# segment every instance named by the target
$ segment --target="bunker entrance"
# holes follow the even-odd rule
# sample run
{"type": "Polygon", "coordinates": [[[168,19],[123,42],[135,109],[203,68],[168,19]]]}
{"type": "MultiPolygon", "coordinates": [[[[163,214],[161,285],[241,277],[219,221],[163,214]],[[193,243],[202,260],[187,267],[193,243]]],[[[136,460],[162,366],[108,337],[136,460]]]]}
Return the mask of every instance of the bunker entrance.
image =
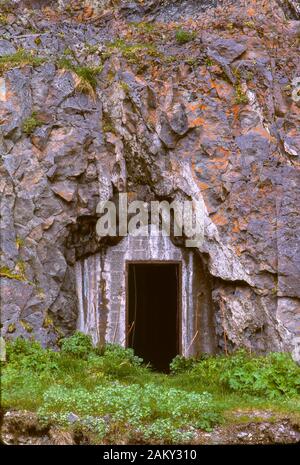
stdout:
{"type": "Polygon", "coordinates": [[[168,372],[170,362],[180,351],[180,280],[181,268],[179,262],[151,262],[135,263],[127,263],[127,346],[133,348],[136,354],[142,358],[146,363],[150,362],[153,368],[160,371],[168,372]]]}

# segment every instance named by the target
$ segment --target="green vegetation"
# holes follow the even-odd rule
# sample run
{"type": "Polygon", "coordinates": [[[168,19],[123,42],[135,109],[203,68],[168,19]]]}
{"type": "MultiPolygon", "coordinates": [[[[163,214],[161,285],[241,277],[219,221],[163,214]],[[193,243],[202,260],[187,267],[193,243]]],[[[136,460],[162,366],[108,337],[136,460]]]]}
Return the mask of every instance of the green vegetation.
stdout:
{"type": "Polygon", "coordinates": [[[21,281],[27,280],[22,272],[17,272],[8,268],[7,266],[1,266],[0,269],[0,276],[5,277],[3,278],[15,279],[21,281]]]}
{"type": "Polygon", "coordinates": [[[130,92],[130,88],[128,84],[126,82],[122,81],[120,81],[119,84],[120,86],[123,90],[125,94],[128,94],[130,92]]]}
{"type": "Polygon", "coordinates": [[[76,66],[73,70],[80,79],[82,82],[82,84],[87,83],[94,89],[96,88],[97,82],[96,76],[101,72],[103,68],[101,64],[100,66],[91,67],[85,66],[76,66]]]}
{"type": "MultiPolygon", "coordinates": [[[[86,51],[90,54],[97,54],[99,51],[99,46],[98,44],[92,45],[88,43],[86,43],[85,46],[86,51]]],[[[72,53],[74,52],[70,49],[66,49],[65,52],[66,55],[68,50],[69,51],[72,53]]]]}
{"type": "Polygon", "coordinates": [[[176,32],[175,37],[177,42],[182,45],[183,44],[185,44],[195,39],[196,35],[196,33],[182,29],[178,29],[176,32]]]}
{"type": "Polygon", "coordinates": [[[22,247],[23,245],[24,247],[25,242],[23,238],[20,238],[18,235],[16,238],[16,245],[18,249],[22,247]]]}
{"type": "Polygon", "coordinates": [[[113,42],[107,44],[108,50],[119,50],[124,58],[130,63],[134,64],[139,63],[141,59],[145,59],[145,55],[148,57],[159,57],[160,53],[157,50],[155,45],[150,43],[128,43],[122,39],[118,39],[113,42]]]}
{"type": "Polygon", "coordinates": [[[248,95],[247,97],[246,93],[243,90],[241,85],[239,84],[238,84],[235,89],[236,92],[235,103],[241,105],[239,104],[244,105],[249,103],[248,95]]]}
{"type": "Polygon", "coordinates": [[[10,323],[8,326],[7,331],[8,333],[12,333],[16,330],[16,326],[15,323],[10,323]]]}
{"type": "Polygon", "coordinates": [[[38,66],[44,63],[45,59],[37,56],[33,53],[28,52],[23,49],[19,49],[16,53],[6,56],[0,57],[0,75],[9,70],[15,67],[23,66],[27,65],[38,66]]]}
{"type": "Polygon", "coordinates": [[[110,132],[113,133],[115,132],[115,129],[113,125],[110,121],[104,119],[103,122],[103,124],[102,129],[104,133],[110,132]]]}
{"type": "Polygon", "coordinates": [[[73,337],[67,338],[62,339],[61,344],[61,354],[68,355],[75,358],[81,358],[86,359],[89,354],[93,352],[93,345],[91,339],[83,333],[77,332],[73,337]]]}
{"type": "Polygon", "coordinates": [[[1,13],[0,16],[0,25],[6,25],[8,23],[7,16],[7,15],[1,13]]]}
{"type": "Polygon", "coordinates": [[[246,21],[245,23],[244,21],[244,26],[247,27],[251,29],[255,28],[255,23],[252,21],[246,21]]]}
{"type": "Polygon", "coordinates": [[[232,411],[245,409],[245,422],[250,408],[270,409],[274,414],[281,412],[300,415],[300,369],[288,354],[274,353],[265,357],[253,356],[241,351],[229,356],[210,356],[188,359],[178,356],[172,362],[170,375],[152,372],[131,349],[124,349],[116,345],[108,345],[103,348],[94,348],[90,337],[78,332],[71,337],[61,340],[61,350],[57,352],[47,349],[42,349],[39,343],[18,338],[13,342],[7,342],[7,363],[2,365],[2,404],[4,408],[36,410],[42,422],[57,425],[66,430],[76,429],[89,433],[93,442],[142,441],[181,443],[192,441],[198,429],[209,431],[217,424],[232,421],[232,411]],[[69,421],[70,414],[76,415],[75,420],[69,421]]]}
{"type": "Polygon", "coordinates": [[[151,33],[155,31],[156,27],[156,25],[152,23],[143,21],[141,22],[132,22],[131,21],[130,26],[140,32],[145,33],[151,33]]]}
{"type": "MultiPolygon", "coordinates": [[[[77,61],[72,49],[65,49],[64,56],[56,60],[56,64],[58,68],[72,71],[76,76],[75,86],[81,91],[95,96],[95,89],[97,85],[97,75],[102,71],[103,67],[102,65],[96,66],[82,66],[74,63],[74,60],[77,61]]],[[[0,75],[9,70],[16,67],[28,65],[34,66],[38,66],[47,61],[45,59],[35,55],[34,51],[29,52],[28,50],[20,49],[15,53],[7,56],[0,57],[0,75]]],[[[36,128],[37,120],[33,114],[25,123],[23,130],[29,134],[36,128]]],[[[40,39],[39,37],[34,41],[38,46],[40,43],[40,39]]]]}
{"type": "Polygon", "coordinates": [[[218,390],[221,385],[228,392],[244,393],[251,396],[259,396],[270,399],[280,398],[282,396],[294,397],[300,394],[300,369],[288,354],[284,353],[271,353],[267,356],[251,356],[244,351],[240,351],[231,356],[226,356],[210,357],[205,355],[199,360],[193,358],[187,359],[177,356],[171,364],[171,371],[175,374],[179,374],[185,371],[189,372],[189,379],[191,383],[196,382],[207,387],[209,382],[211,392],[218,390]]]}
{"type": "Polygon", "coordinates": [[[61,57],[56,63],[57,67],[61,69],[72,71],[77,77],[77,81],[75,84],[80,91],[85,92],[94,96],[95,92],[95,89],[97,85],[97,75],[102,71],[103,67],[102,65],[96,66],[86,66],[74,65],[70,59],[66,57],[61,57]]]}
{"type": "Polygon", "coordinates": [[[165,63],[173,63],[177,62],[178,58],[176,55],[169,55],[165,57],[164,60],[165,63]]]}
{"type": "Polygon", "coordinates": [[[44,123],[40,120],[39,119],[36,112],[32,112],[31,116],[25,118],[22,124],[22,129],[25,134],[29,135],[33,133],[36,128],[42,126],[43,124],[44,123]]]}
{"type": "Polygon", "coordinates": [[[248,83],[249,82],[253,81],[254,77],[254,73],[250,71],[247,71],[245,74],[245,79],[248,83]]]}
{"type": "Polygon", "coordinates": [[[206,57],[205,61],[205,65],[208,67],[211,67],[215,65],[215,63],[210,57],[206,57]]]}
{"type": "Polygon", "coordinates": [[[21,327],[22,326],[25,330],[26,332],[31,333],[33,329],[33,327],[27,322],[23,320],[20,320],[21,327]]]}
{"type": "Polygon", "coordinates": [[[4,26],[8,24],[8,15],[10,12],[10,6],[6,0],[0,0],[0,12],[1,10],[0,17],[0,25],[2,25],[4,26]]]}
{"type": "Polygon", "coordinates": [[[198,57],[189,57],[191,58],[187,58],[185,59],[185,63],[186,63],[191,66],[195,66],[198,65],[199,61],[198,57]]]}

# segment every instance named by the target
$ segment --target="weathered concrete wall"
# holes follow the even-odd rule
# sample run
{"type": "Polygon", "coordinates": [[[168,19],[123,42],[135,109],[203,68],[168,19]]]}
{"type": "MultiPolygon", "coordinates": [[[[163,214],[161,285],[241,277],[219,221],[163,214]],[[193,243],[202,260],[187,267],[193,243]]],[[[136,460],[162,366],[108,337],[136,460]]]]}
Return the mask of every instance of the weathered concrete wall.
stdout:
{"type": "Polygon", "coordinates": [[[174,246],[169,237],[156,234],[148,237],[126,237],[117,246],[104,248],[101,252],[76,263],[76,277],[79,308],[78,329],[93,336],[94,343],[103,344],[107,342],[125,345],[127,330],[125,326],[126,318],[126,261],[177,261],[181,263],[180,287],[181,291],[181,340],[182,354],[187,356],[203,352],[211,353],[216,351],[216,342],[212,304],[207,282],[199,259],[192,250],[184,249],[174,246]]]}

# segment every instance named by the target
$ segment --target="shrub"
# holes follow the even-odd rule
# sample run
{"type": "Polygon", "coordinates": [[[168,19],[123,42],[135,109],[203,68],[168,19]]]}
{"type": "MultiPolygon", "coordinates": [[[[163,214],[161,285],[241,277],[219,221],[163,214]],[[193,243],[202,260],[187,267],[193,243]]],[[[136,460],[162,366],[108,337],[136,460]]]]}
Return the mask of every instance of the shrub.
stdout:
{"type": "Polygon", "coordinates": [[[44,352],[39,342],[32,340],[25,339],[21,337],[17,337],[14,341],[7,341],[7,351],[9,362],[13,362],[19,359],[19,357],[29,356],[34,354],[44,352]]]}
{"type": "Polygon", "coordinates": [[[265,357],[252,357],[243,352],[239,352],[236,356],[229,359],[227,366],[220,378],[224,382],[234,391],[244,392],[256,395],[265,395],[271,398],[275,398],[282,395],[293,396],[300,394],[300,369],[292,359],[290,355],[285,353],[272,353],[265,357]]]}
{"type": "Polygon", "coordinates": [[[187,371],[191,369],[196,365],[197,361],[197,359],[193,357],[187,358],[183,356],[177,355],[172,361],[170,365],[170,370],[173,375],[176,375],[187,371]]]}
{"type": "Polygon", "coordinates": [[[66,354],[78,358],[86,358],[89,354],[94,352],[94,349],[92,341],[91,336],[82,333],[77,331],[70,337],[64,338],[60,341],[62,354],[66,354]]]}
{"type": "Polygon", "coordinates": [[[108,344],[98,352],[101,356],[97,358],[93,357],[93,364],[97,366],[102,372],[112,377],[124,377],[137,374],[146,369],[141,366],[143,361],[142,359],[134,355],[134,351],[130,348],[125,349],[119,345],[113,344],[108,344]]]}
{"type": "Polygon", "coordinates": [[[7,357],[10,364],[16,366],[21,370],[32,370],[38,373],[45,371],[50,371],[57,370],[58,366],[57,362],[58,358],[58,353],[48,349],[43,349],[39,342],[18,337],[13,341],[9,341],[7,344],[7,357]]]}
{"type": "Polygon", "coordinates": [[[270,398],[275,398],[282,395],[291,396],[299,395],[300,391],[300,369],[292,359],[290,354],[282,353],[275,353],[264,356],[252,356],[241,350],[230,356],[210,357],[206,360],[198,362],[190,372],[190,377],[202,384],[212,384],[216,386],[222,386],[226,389],[232,392],[238,392],[258,396],[266,396],[270,398]]]}

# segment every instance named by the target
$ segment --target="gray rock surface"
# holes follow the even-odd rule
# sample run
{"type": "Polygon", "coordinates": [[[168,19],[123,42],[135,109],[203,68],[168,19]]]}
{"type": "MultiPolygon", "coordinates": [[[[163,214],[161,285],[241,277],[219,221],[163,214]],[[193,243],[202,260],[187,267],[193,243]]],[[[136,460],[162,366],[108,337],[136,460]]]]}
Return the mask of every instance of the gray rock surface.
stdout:
{"type": "Polygon", "coordinates": [[[96,251],[102,246],[93,236],[98,200],[111,198],[118,192],[126,191],[161,199],[203,199],[206,206],[206,227],[204,244],[199,251],[206,259],[208,272],[213,280],[212,294],[220,349],[224,349],[224,333],[229,348],[244,346],[263,352],[270,350],[291,350],[295,336],[300,336],[299,235],[299,201],[300,105],[291,98],[291,81],[300,74],[296,35],[297,18],[288,18],[275,1],[263,6],[259,12],[253,10],[250,1],[247,9],[233,2],[201,2],[134,2],[115,8],[108,3],[84,5],[78,1],[61,3],[60,11],[40,1],[34,9],[20,0],[5,11],[1,26],[0,55],[7,58],[6,64],[0,61],[1,233],[1,298],[3,333],[8,337],[35,335],[43,344],[55,345],[58,338],[75,330],[77,315],[74,272],[75,260],[96,251]],[[82,78],[82,67],[92,67],[101,64],[94,87],[82,78]],[[193,40],[181,45],[175,40],[178,27],[195,32],[193,40]],[[7,59],[22,47],[31,57],[42,58],[43,62],[27,58],[17,62],[7,59]],[[62,60],[66,58],[73,63],[71,67],[62,60]],[[270,40],[274,40],[277,48],[270,46],[270,40]]]}

